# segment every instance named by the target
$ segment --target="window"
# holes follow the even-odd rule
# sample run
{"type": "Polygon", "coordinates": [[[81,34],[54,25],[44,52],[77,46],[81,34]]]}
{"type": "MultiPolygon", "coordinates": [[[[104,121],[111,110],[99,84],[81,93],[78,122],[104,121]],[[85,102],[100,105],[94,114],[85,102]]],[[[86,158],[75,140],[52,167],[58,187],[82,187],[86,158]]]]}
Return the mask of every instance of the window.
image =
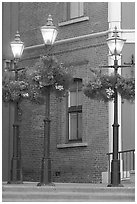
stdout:
{"type": "Polygon", "coordinates": [[[82,17],[84,15],[83,2],[68,2],[67,5],[67,20],[74,19],[75,18],[82,17]]]}
{"type": "Polygon", "coordinates": [[[68,137],[69,141],[74,141],[79,140],[77,141],[82,141],[82,79],[77,79],[79,78],[75,79],[74,80],[74,81],[70,88],[68,98],[68,137]]]}

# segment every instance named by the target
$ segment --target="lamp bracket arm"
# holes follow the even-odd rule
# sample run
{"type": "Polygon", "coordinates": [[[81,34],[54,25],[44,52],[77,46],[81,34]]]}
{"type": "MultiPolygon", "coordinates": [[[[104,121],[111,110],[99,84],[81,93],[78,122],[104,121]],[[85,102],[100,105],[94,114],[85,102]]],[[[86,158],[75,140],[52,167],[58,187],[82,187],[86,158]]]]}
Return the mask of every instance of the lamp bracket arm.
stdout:
{"type": "Polygon", "coordinates": [[[128,65],[130,66],[130,67],[135,65],[134,57],[133,53],[131,57],[131,62],[127,63],[126,62],[123,64],[128,65]]]}
{"type": "MultiPolygon", "coordinates": [[[[131,67],[131,65],[125,66],[127,65],[117,65],[117,67],[118,68],[124,68],[131,67]]],[[[98,66],[101,68],[115,68],[116,66],[112,65],[113,66],[98,66]]]]}

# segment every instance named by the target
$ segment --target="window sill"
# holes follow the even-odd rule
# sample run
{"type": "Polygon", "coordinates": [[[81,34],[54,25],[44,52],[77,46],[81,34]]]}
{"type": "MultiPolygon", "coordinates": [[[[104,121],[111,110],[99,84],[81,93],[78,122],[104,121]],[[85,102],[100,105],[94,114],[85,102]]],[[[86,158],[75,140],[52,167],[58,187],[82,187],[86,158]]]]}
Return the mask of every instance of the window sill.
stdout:
{"type": "Polygon", "coordinates": [[[69,143],[67,144],[57,144],[57,148],[61,149],[59,148],[65,148],[78,147],[85,147],[89,145],[86,143],[69,143]]]}
{"type": "Polygon", "coordinates": [[[69,20],[64,22],[60,22],[58,25],[59,27],[68,25],[80,22],[87,21],[89,20],[89,17],[85,16],[87,17],[81,17],[74,19],[69,20]]]}

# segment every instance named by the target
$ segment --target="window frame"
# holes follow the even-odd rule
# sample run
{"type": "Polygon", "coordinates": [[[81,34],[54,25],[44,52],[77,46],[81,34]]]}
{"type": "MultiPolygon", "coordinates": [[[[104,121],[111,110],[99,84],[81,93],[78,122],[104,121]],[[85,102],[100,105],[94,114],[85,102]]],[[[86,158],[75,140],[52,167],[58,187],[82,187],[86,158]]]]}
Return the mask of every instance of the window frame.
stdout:
{"type": "MultiPolygon", "coordinates": [[[[67,2],[66,5],[67,3],[66,10],[66,19],[67,21],[72,20],[79,18],[85,17],[84,16],[84,2],[67,2]],[[75,17],[71,17],[71,5],[70,4],[72,3],[83,3],[83,8],[82,15],[78,14],[79,15],[75,17]]],[[[79,13],[79,10],[78,11],[79,13]]]]}
{"type": "MultiPolygon", "coordinates": [[[[78,132],[78,122],[79,124],[78,118],[78,114],[81,113],[82,113],[82,105],[70,106],[69,106],[70,104],[69,103],[70,97],[69,99],[70,95],[71,94],[68,94],[67,101],[67,136],[68,134],[67,138],[68,142],[82,142],[82,135],[80,139],[79,137],[78,132]],[[76,139],[72,139],[70,138],[70,134],[69,130],[70,124],[69,122],[70,118],[69,118],[71,113],[76,113],[77,119],[77,128],[76,133],[77,131],[76,139]]],[[[80,88],[81,87],[79,90],[79,86],[78,88],[79,85],[76,86],[76,91],[76,92],[80,90],[80,92],[81,90],[82,92],[82,79],[80,78],[74,78],[73,83],[78,82],[80,82],[81,84],[80,88]]],[[[71,88],[70,87],[69,93],[71,92],[71,88]]],[[[76,96],[77,98],[77,93],[76,96]]]]}

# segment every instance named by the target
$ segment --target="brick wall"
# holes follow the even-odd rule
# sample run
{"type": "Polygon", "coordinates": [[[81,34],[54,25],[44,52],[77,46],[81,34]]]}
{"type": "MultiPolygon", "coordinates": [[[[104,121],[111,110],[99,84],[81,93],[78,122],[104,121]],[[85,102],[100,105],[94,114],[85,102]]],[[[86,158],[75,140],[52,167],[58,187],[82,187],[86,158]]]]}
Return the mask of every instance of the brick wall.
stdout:
{"type": "Polygon", "coordinates": [[[58,23],[64,21],[64,19],[60,17],[65,14],[62,13],[65,12],[65,2],[20,2],[19,5],[19,30],[22,37],[22,39],[25,43],[26,46],[35,45],[37,45],[43,43],[43,40],[41,34],[40,27],[46,24],[48,15],[51,14],[53,18],[53,22],[56,27],[57,25],[59,32],[59,33],[57,37],[57,40],[67,39],[73,37],[84,35],[91,33],[94,33],[107,30],[108,28],[107,10],[108,6],[107,2],[85,2],[84,5],[84,16],[88,16],[90,20],[82,22],[73,24],[71,24],[66,26],[62,26],[58,27],[58,23]]]}
{"type": "MultiPolygon", "coordinates": [[[[50,112],[51,116],[51,145],[52,175],[53,181],[60,182],[101,182],[101,172],[106,171],[107,169],[107,161],[106,154],[108,151],[108,108],[107,104],[102,103],[88,99],[83,93],[83,107],[82,111],[83,117],[83,142],[87,143],[87,146],[79,147],[58,148],[57,144],[64,144],[66,136],[66,99],[59,100],[54,94],[51,94],[50,112]]],[[[107,64],[107,55],[108,51],[106,43],[107,34],[97,36],[95,35],[86,39],[54,45],[52,52],[53,52],[59,61],[64,63],[69,69],[73,76],[82,78],[84,83],[89,80],[92,76],[89,68],[97,68],[102,64],[107,64]]],[[[21,127],[22,154],[23,162],[23,172],[24,180],[38,181],[40,177],[40,172],[43,149],[43,133],[44,105],[33,105],[28,102],[24,101],[21,105],[22,110],[21,127]]],[[[45,24],[45,18],[51,10],[54,11],[57,16],[55,19],[55,24],[60,18],[59,13],[55,12],[52,6],[55,7],[55,3],[24,3],[20,2],[20,28],[24,39],[21,39],[28,45],[33,45],[42,43],[42,37],[34,28],[39,26],[45,24]],[[36,20],[32,17],[36,16],[36,20]]],[[[76,30],[78,35],[90,34],[93,27],[94,32],[97,32],[107,30],[107,3],[86,3],[86,11],[90,21],[81,24],[66,26],[62,27],[59,32],[60,33],[58,38],[67,38],[76,36],[76,30]]],[[[22,63],[23,66],[30,66],[36,61],[40,54],[46,54],[46,47],[40,47],[36,49],[27,49],[24,51],[22,63]]],[[[60,4],[57,3],[58,9],[60,8],[60,4]]]]}

